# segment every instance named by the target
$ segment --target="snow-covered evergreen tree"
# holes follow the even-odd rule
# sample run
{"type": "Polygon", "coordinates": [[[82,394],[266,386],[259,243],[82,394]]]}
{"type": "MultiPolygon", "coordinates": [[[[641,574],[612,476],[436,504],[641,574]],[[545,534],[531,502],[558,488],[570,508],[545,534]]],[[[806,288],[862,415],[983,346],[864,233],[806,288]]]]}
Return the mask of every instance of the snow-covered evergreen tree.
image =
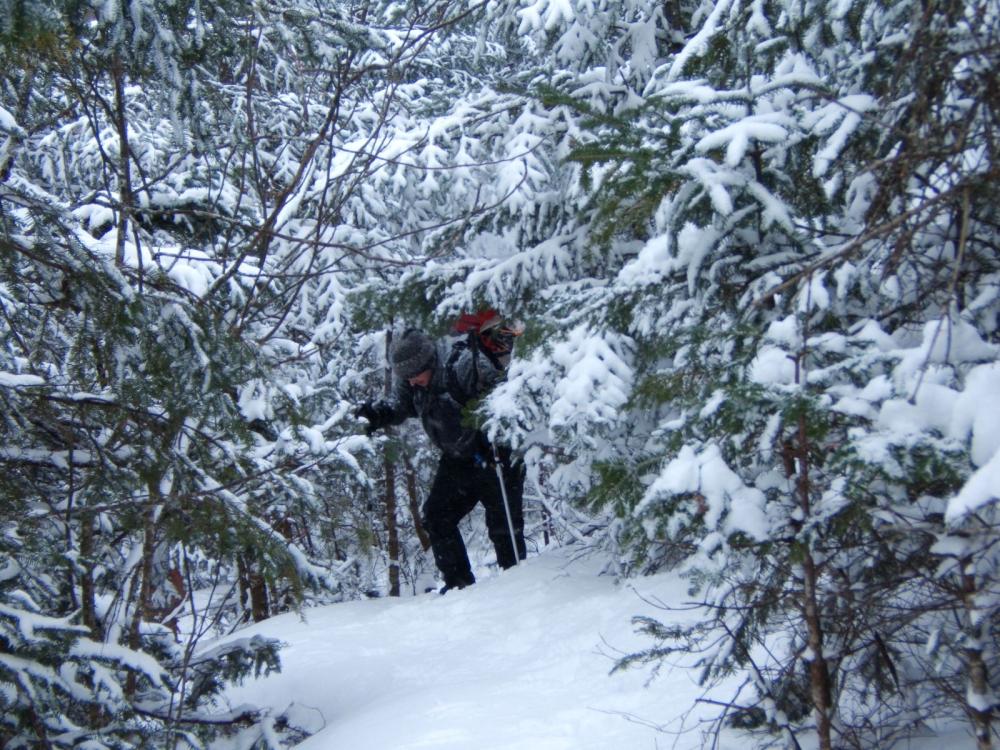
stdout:
{"type": "Polygon", "coordinates": [[[210,714],[219,676],[274,664],[274,643],[247,642],[220,653],[199,650],[199,637],[289,608],[306,597],[345,598],[416,589],[429,564],[419,549],[416,512],[427,468],[417,426],[374,441],[359,434],[354,405],[385,388],[385,348],[392,331],[416,323],[441,334],[459,311],[488,304],[528,323],[507,377],[481,408],[488,431],[523,455],[562,534],[610,547],[621,574],[680,567],[705,608],[705,622],[691,630],[643,621],[663,643],[635,659],[657,659],[676,647],[701,649],[705,680],[742,667],[750,679],[734,701],[736,723],[785,735],[815,729],[823,747],[887,745],[932,714],[963,713],[989,748],[997,685],[997,402],[998,292],[995,147],[998,8],[989,0],[803,2],[530,0],[482,4],[136,1],[0,3],[0,311],[3,493],[0,593],[0,740],[13,746],[98,736],[107,747],[188,740],[251,717],[238,742],[274,741],[274,716],[210,714]],[[178,616],[196,624],[187,643],[174,640],[178,616]],[[207,607],[193,592],[214,591],[207,607]]]}
{"type": "Polygon", "coordinates": [[[2,105],[2,363],[4,502],[1,735],[5,746],[74,745],[83,738],[108,746],[196,744],[222,731],[240,746],[278,743],[277,716],[264,710],[221,711],[214,701],[226,682],[276,664],[277,643],[257,639],[206,652],[200,639],[296,605],[310,587],[324,596],[350,596],[381,587],[386,568],[381,512],[359,488],[370,484],[358,462],[371,452],[349,413],[359,385],[349,365],[359,351],[341,345],[351,323],[345,295],[354,283],[385,264],[408,262],[414,216],[386,205],[378,177],[423,137],[408,114],[401,78],[460,9],[443,3],[383,16],[364,8],[288,3],[111,2],[4,4],[0,29],[4,62],[2,105]]]}
{"type": "Polygon", "coordinates": [[[565,219],[546,212],[539,192],[527,213],[548,235],[536,245],[522,232],[516,253],[454,267],[457,279],[438,267],[423,272],[423,281],[440,279],[444,305],[520,301],[539,334],[537,348],[524,352],[489,403],[493,430],[547,461],[554,485],[617,511],[626,567],[641,571],[681,562],[713,618],[705,675],[741,665],[751,671],[756,697],[740,697],[744,721],[792,734],[811,722],[824,745],[885,743],[919,723],[928,709],[964,711],[988,744],[997,637],[988,613],[996,583],[990,462],[997,448],[984,424],[970,421],[965,398],[985,399],[996,358],[996,232],[987,219],[996,188],[989,133],[996,123],[988,72],[995,64],[994,8],[988,3],[946,3],[929,10],[908,4],[717,3],[688,7],[629,7],[627,17],[647,30],[645,47],[625,40],[638,27],[564,3],[497,11],[502,18],[521,17],[526,48],[549,53],[538,67],[536,100],[526,102],[554,159],[550,179],[565,219]],[[766,659],[758,654],[778,631],[792,635],[766,659]],[[560,52],[573,39],[587,52],[571,59],[560,52]],[[975,518],[957,509],[974,495],[975,518]],[[930,642],[935,664],[921,654],[930,642]]]}

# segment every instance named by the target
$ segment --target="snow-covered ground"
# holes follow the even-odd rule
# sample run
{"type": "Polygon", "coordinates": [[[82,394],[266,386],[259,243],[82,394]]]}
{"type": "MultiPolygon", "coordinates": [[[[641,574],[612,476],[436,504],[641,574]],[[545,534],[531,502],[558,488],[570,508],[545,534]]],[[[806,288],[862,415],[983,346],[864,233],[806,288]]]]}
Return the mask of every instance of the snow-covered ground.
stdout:
{"type": "MultiPolygon", "coordinates": [[[[239,633],[240,638],[258,633],[282,639],[282,672],[245,684],[229,693],[233,706],[246,702],[288,711],[294,722],[313,734],[297,748],[312,750],[683,750],[708,747],[699,721],[718,710],[697,700],[703,695],[691,670],[664,668],[652,682],[648,671],[634,670],[609,674],[619,654],[651,644],[633,632],[631,618],[637,614],[666,615],[652,603],[659,600],[679,607],[686,599],[684,582],[672,575],[660,575],[619,584],[611,577],[599,575],[602,563],[571,548],[551,549],[500,575],[477,569],[478,584],[465,590],[406,598],[347,602],[274,618],[239,633]]],[[[748,748],[752,742],[730,730],[722,735],[719,748],[748,748]]],[[[941,737],[908,744],[909,750],[928,750],[944,746],[941,737]]],[[[949,750],[975,746],[960,733],[945,739],[949,750]]]]}

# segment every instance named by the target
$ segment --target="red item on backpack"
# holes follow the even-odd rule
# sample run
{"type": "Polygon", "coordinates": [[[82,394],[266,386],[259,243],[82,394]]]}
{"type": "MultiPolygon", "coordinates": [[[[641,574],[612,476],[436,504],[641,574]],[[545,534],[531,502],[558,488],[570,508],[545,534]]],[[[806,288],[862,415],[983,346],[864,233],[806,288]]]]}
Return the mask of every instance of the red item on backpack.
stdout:
{"type": "Polygon", "coordinates": [[[497,311],[492,309],[488,309],[473,313],[465,313],[461,314],[454,324],[452,329],[455,334],[463,334],[471,332],[480,332],[497,325],[500,321],[501,317],[497,311]]]}

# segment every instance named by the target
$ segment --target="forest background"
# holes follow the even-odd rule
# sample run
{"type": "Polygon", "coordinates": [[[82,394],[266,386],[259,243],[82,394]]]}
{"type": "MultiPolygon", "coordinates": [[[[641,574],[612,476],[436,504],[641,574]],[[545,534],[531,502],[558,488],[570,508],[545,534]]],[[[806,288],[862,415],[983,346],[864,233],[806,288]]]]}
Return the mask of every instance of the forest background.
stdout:
{"type": "Polygon", "coordinates": [[[888,747],[931,716],[961,716],[984,749],[993,746],[1000,670],[1000,426],[1000,242],[998,173],[1000,9],[996,0],[516,0],[351,3],[333,0],[2,0],[0,19],[0,744],[6,747],[192,747],[237,735],[245,746],[280,746],[282,727],[252,709],[227,714],[213,701],[230,680],[277,664],[278,643],[261,637],[202,649],[208,637],[308,604],[415,591],[430,567],[415,516],[433,462],[414,425],[373,441],[360,433],[353,406],[388,386],[384,352],[403,325],[444,333],[457,313],[490,305],[526,323],[506,380],[477,409],[485,430],[514,447],[530,469],[535,547],[552,536],[605,549],[621,577],[674,567],[687,577],[704,613],[696,626],[642,619],[651,647],[622,663],[658,662],[678,649],[700,654],[701,681],[746,674],[741,705],[720,707],[720,719],[794,748],[805,730],[820,747],[888,747]],[[195,633],[177,640],[178,616],[195,618],[195,633]]]}

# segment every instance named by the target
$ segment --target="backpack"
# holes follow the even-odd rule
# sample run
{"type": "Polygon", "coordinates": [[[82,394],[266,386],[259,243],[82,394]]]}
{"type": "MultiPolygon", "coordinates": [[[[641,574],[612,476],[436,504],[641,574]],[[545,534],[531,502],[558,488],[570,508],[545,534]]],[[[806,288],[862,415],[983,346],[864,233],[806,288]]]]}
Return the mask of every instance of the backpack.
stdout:
{"type": "Polygon", "coordinates": [[[472,313],[462,313],[452,327],[453,334],[466,336],[466,346],[477,349],[487,355],[498,369],[505,369],[509,362],[515,338],[523,333],[523,327],[516,323],[507,325],[503,318],[496,310],[488,309],[472,313]]]}
{"type": "MultiPolygon", "coordinates": [[[[517,324],[508,325],[497,311],[490,308],[473,313],[462,313],[452,327],[452,334],[461,337],[453,343],[446,365],[449,390],[455,398],[460,391],[456,381],[454,366],[465,351],[471,351],[474,381],[478,383],[478,359],[480,355],[485,356],[498,371],[504,371],[509,364],[515,338],[523,333],[523,328],[517,324]]],[[[461,404],[467,399],[456,398],[461,404]]]]}

